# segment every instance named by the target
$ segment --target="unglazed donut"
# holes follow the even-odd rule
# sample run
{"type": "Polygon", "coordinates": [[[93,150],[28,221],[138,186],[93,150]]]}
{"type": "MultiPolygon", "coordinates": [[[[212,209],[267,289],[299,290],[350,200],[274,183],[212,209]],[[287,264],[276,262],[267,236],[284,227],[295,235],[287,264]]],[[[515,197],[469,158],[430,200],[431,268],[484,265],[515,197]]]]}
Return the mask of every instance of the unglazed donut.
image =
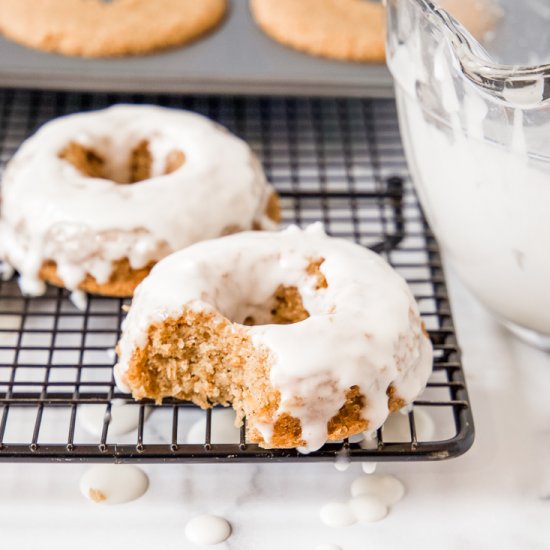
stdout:
{"type": "Polygon", "coordinates": [[[250,8],[255,21],[264,32],[276,41],[293,48],[310,54],[333,59],[352,61],[382,63],[385,58],[385,16],[384,7],[380,2],[361,0],[250,0],[250,8]]]}
{"type": "Polygon", "coordinates": [[[212,29],[221,21],[227,9],[226,0],[120,0],[113,1],[99,0],[16,0],[0,0],[0,32],[10,39],[27,46],[50,52],[87,57],[106,57],[141,54],[146,54],[156,50],[177,46],[195,39],[212,29]]]}
{"type": "Polygon", "coordinates": [[[20,273],[20,283],[24,294],[37,295],[45,291],[45,281],[73,290],[77,289],[110,296],[131,296],[135,287],[147,274],[156,261],[195,242],[242,230],[275,228],[279,213],[276,195],[267,183],[259,162],[247,144],[207,118],[185,111],[149,106],[119,105],[100,111],[72,115],[49,122],[23,144],[8,164],[3,179],[0,218],[0,252],[3,259],[20,273]]]}
{"type": "Polygon", "coordinates": [[[319,223],[302,230],[293,226],[282,232],[247,232],[200,243],[170,256],[158,263],[136,291],[117,349],[119,357],[114,373],[120,388],[138,399],[151,398],[158,402],[167,397],[189,400],[202,407],[232,404],[240,419],[246,417],[248,440],[264,447],[298,447],[306,451],[316,450],[328,440],[338,440],[365,431],[372,432],[381,426],[390,412],[411,403],[424,388],[432,368],[432,349],[414,299],[405,281],[378,255],[354,243],[326,236],[319,223]]]}

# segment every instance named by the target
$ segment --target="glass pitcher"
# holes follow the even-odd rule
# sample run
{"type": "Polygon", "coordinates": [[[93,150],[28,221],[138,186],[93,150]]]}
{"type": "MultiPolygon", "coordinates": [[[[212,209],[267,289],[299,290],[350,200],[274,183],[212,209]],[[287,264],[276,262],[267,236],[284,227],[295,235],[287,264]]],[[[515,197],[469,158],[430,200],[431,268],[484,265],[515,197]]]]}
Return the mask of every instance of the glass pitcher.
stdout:
{"type": "Polygon", "coordinates": [[[542,348],[550,349],[550,66],[550,59],[550,0],[501,0],[496,8],[494,1],[487,5],[493,12],[476,39],[448,14],[428,0],[387,0],[388,31],[387,42],[387,61],[394,78],[401,133],[411,174],[425,213],[448,262],[466,284],[489,309],[516,334],[542,348]]]}

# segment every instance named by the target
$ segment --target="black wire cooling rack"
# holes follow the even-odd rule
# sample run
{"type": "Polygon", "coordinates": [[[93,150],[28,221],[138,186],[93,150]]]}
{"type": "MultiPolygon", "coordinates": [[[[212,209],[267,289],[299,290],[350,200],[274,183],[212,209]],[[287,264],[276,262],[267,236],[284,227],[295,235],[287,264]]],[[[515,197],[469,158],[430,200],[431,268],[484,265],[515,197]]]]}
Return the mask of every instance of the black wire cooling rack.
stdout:
{"type": "Polygon", "coordinates": [[[123,300],[89,297],[84,312],[75,308],[66,291],[50,288],[44,297],[23,298],[14,279],[0,283],[0,461],[218,462],[359,460],[364,461],[437,460],[457,456],[468,450],[474,439],[473,422],[438,249],[410,187],[398,133],[394,102],[388,100],[306,99],[156,96],[41,92],[0,90],[0,163],[2,168],[21,142],[46,120],[62,114],[103,107],[116,102],[153,103],[196,110],[220,122],[245,139],[258,152],[268,176],[282,196],[283,223],[305,224],[321,220],[330,234],[354,240],[379,252],[408,280],[416,297],[435,349],[434,372],[425,392],[404,415],[393,415],[397,431],[385,426],[366,447],[352,440],[329,444],[306,456],[294,450],[265,450],[247,442],[243,427],[230,442],[217,440],[218,411],[201,411],[188,403],[168,400],[158,408],[144,402],[136,403],[117,390],[112,377],[113,353],[123,315],[123,300]],[[132,407],[137,427],[122,436],[111,424],[112,412],[122,403],[132,407]]]}

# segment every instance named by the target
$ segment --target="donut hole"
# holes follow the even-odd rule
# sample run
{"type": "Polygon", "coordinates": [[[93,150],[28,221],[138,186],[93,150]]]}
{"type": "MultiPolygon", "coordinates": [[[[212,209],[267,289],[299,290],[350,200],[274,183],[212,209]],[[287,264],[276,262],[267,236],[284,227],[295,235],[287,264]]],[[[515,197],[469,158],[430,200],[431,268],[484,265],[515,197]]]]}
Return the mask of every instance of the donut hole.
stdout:
{"type": "Polygon", "coordinates": [[[242,323],[248,326],[254,326],[268,323],[277,324],[293,324],[304,320],[310,316],[309,312],[305,308],[299,290],[295,287],[289,287],[280,285],[274,294],[268,307],[263,311],[247,315],[242,323]]]}
{"type": "MultiPolygon", "coordinates": [[[[291,324],[300,322],[311,316],[304,306],[302,298],[297,287],[293,286],[289,286],[279,285],[266,307],[260,309],[253,313],[246,315],[242,324],[249,326],[255,326],[263,324],[291,324]]],[[[306,270],[308,275],[315,278],[315,285],[317,289],[326,288],[328,285],[326,279],[319,268],[325,259],[321,258],[317,260],[311,260],[306,270]]],[[[239,318],[231,320],[239,322],[239,318]]]]}
{"type": "Polygon", "coordinates": [[[170,150],[160,159],[155,159],[152,153],[149,141],[144,139],[140,141],[130,150],[126,161],[121,164],[119,159],[110,158],[92,147],[88,147],[74,141],[70,142],[59,154],[59,158],[71,164],[82,174],[87,177],[107,179],[119,184],[133,184],[153,177],[170,174],[180,168],[185,162],[185,155],[181,150],[174,148],[170,150]]]}

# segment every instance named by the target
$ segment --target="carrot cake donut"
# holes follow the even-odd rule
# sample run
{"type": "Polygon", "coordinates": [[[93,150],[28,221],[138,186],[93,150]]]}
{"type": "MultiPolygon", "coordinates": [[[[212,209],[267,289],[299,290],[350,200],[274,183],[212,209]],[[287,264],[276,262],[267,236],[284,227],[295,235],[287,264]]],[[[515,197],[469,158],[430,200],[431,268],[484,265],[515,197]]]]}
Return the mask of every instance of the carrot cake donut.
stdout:
{"type": "Polygon", "coordinates": [[[240,419],[246,418],[248,440],[267,448],[298,447],[305,451],[317,450],[328,440],[338,440],[365,431],[372,432],[381,426],[390,412],[411,403],[424,389],[432,368],[432,347],[421,320],[416,302],[405,281],[377,254],[351,242],[326,236],[319,223],[302,230],[293,226],[281,232],[247,232],[199,243],[168,257],[157,264],[136,291],[117,349],[119,357],[114,373],[120,388],[138,399],[149,398],[159,402],[166,397],[189,400],[204,408],[232,404],[240,419]]]}
{"type": "Polygon", "coordinates": [[[250,0],[250,6],[253,17],[261,29],[273,39],[289,47],[314,55],[341,60],[382,63],[385,58],[385,18],[384,7],[380,2],[360,0],[250,0]]]}
{"type": "Polygon", "coordinates": [[[243,230],[275,228],[279,213],[276,195],[267,183],[260,164],[248,145],[209,119],[186,111],[149,106],[118,105],[104,110],[67,116],[49,122],[23,144],[9,163],[3,177],[0,216],[0,257],[19,272],[22,291],[32,296],[45,292],[45,281],[63,287],[111,296],[131,296],[136,285],[147,275],[153,264],[165,256],[199,241],[243,230]]]}
{"type": "Polygon", "coordinates": [[[0,32],[10,39],[24,45],[46,51],[74,56],[95,57],[108,57],[148,53],[152,51],[180,45],[195,39],[215,27],[222,19],[226,11],[226,0],[71,0],[0,0],[0,32]]]}

